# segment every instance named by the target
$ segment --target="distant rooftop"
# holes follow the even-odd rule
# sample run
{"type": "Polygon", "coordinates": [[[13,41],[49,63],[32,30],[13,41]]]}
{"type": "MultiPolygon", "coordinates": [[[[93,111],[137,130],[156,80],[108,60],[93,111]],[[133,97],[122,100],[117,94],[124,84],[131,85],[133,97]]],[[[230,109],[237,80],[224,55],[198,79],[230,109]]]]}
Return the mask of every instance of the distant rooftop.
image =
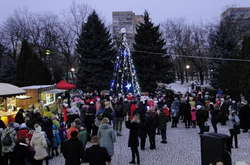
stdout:
{"type": "Polygon", "coordinates": [[[243,7],[245,8],[241,7],[243,8],[229,8],[222,13],[222,18],[230,17],[232,19],[250,19],[250,7],[243,7]]]}

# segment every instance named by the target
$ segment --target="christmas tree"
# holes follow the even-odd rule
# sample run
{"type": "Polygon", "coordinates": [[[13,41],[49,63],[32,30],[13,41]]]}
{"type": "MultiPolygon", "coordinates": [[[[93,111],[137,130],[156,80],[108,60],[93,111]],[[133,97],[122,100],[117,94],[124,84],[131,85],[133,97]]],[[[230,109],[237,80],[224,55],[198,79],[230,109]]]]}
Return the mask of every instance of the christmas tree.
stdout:
{"type": "Polygon", "coordinates": [[[126,29],[124,28],[122,29],[121,30],[122,40],[116,60],[114,67],[113,78],[111,82],[111,87],[110,91],[112,95],[116,95],[120,94],[125,95],[129,93],[131,93],[135,95],[140,95],[140,89],[136,74],[136,72],[132,57],[130,51],[127,41],[126,36],[126,29]]]}

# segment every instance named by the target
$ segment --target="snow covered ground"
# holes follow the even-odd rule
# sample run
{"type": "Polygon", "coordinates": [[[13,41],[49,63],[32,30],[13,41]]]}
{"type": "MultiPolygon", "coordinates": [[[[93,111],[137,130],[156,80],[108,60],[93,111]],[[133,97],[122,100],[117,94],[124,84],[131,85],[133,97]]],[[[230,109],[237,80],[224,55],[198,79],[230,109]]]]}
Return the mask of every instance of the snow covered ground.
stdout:
{"type": "MultiPolygon", "coordinates": [[[[174,91],[176,93],[180,93],[184,94],[191,89],[191,84],[194,83],[195,85],[195,82],[190,82],[186,83],[185,81],[182,85],[180,81],[177,81],[173,83],[167,85],[168,89],[170,89],[174,91]]],[[[202,87],[210,87],[210,86],[209,84],[206,84],[202,85],[202,87]]]]}

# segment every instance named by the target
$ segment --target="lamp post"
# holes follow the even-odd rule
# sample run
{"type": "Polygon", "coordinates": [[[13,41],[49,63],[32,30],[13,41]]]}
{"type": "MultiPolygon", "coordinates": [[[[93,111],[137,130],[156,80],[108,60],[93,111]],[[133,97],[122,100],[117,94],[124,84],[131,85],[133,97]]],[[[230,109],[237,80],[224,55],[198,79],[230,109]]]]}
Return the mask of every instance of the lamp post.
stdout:
{"type": "Polygon", "coordinates": [[[71,67],[73,68],[70,69],[72,77],[72,82],[75,83],[74,79],[75,77],[75,70],[76,72],[75,68],[71,67]]]}
{"type": "Polygon", "coordinates": [[[190,69],[190,65],[186,65],[186,82],[188,82],[188,70],[190,69]]]}

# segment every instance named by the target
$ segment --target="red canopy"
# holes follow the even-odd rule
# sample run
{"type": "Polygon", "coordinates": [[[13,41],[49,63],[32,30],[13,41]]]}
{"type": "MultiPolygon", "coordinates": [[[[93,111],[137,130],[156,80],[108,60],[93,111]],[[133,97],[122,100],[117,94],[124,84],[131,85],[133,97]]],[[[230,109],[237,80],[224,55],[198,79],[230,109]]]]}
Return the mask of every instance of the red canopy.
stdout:
{"type": "Polygon", "coordinates": [[[60,82],[56,84],[56,88],[59,89],[69,90],[72,89],[76,88],[76,85],[69,83],[68,84],[65,80],[61,80],[60,82]]]}

